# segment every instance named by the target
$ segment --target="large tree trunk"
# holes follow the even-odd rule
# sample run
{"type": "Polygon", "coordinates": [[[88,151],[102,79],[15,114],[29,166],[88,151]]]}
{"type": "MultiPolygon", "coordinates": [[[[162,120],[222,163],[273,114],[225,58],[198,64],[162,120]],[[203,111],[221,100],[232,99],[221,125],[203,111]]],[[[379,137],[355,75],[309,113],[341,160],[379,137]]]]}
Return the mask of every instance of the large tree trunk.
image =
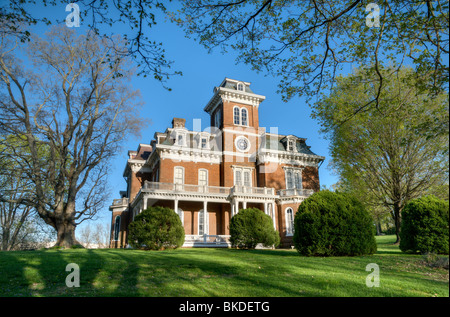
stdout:
{"type": "Polygon", "coordinates": [[[64,210],[58,210],[54,214],[53,226],[57,232],[57,240],[55,246],[67,248],[70,248],[74,246],[78,246],[82,247],[81,243],[78,242],[75,235],[76,224],[74,220],[75,212],[75,205],[73,201],[66,204],[64,210]]]}
{"type": "Polygon", "coordinates": [[[55,246],[67,248],[71,248],[73,246],[81,246],[81,244],[76,240],[75,236],[75,232],[76,226],[75,224],[68,221],[63,221],[59,223],[57,223],[57,228],[56,226],[57,236],[57,240],[55,246]]]}

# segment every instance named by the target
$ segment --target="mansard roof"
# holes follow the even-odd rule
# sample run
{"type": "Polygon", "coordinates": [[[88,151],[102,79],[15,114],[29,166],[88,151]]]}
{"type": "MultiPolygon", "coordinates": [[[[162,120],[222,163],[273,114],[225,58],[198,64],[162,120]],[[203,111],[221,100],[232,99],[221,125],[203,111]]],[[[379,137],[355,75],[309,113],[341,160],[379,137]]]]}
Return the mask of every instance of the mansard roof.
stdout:
{"type": "Polygon", "coordinates": [[[267,150],[268,149],[282,151],[286,151],[287,149],[287,139],[291,137],[295,139],[296,140],[295,144],[297,153],[301,153],[309,155],[318,155],[316,154],[310,150],[310,146],[309,146],[305,143],[306,139],[304,138],[300,138],[293,135],[286,136],[282,135],[278,135],[270,134],[271,137],[267,137],[265,141],[266,141],[265,145],[267,150]],[[273,138],[277,138],[275,142],[272,142],[273,138]]]}

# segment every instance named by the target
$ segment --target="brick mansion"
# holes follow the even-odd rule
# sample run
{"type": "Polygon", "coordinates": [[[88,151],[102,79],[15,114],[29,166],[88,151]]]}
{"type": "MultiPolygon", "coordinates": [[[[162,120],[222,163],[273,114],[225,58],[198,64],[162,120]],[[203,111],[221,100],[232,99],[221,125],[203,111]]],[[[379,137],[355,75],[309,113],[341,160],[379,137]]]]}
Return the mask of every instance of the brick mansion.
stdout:
{"type": "Polygon", "coordinates": [[[320,189],[319,168],[325,158],[312,152],[305,139],[294,135],[280,135],[259,126],[259,106],[265,100],[265,96],[254,93],[247,82],[225,78],[220,85],[214,88],[212,97],[203,109],[210,115],[209,127],[203,130],[195,125],[192,131],[186,128],[186,119],[173,118],[172,125],[163,132],[156,132],[150,144],[139,144],[136,151],[129,151],[123,174],[127,184],[126,190],[120,192],[120,198],[114,200],[109,208],[112,213],[111,228],[111,248],[127,248],[128,226],[135,216],[150,206],[162,206],[171,208],[179,215],[185,231],[185,247],[229,247],[229,220],[243,208],[257,207],[272,218],[274,227],[280,234],[282,246],[289,247],[292,243],[294,215],[303,200],[320,189]]]}

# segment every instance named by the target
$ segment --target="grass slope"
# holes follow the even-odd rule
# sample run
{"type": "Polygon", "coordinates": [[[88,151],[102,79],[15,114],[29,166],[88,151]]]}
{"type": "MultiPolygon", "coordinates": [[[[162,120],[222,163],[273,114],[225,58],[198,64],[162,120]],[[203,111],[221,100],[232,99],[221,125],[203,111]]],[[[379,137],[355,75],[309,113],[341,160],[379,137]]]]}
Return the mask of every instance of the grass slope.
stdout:
{"type": "Polygon", "coordinates": [[[449,270],[430,268],[424,265],[420,255],[407,255],[400,252],[397,246],[392,245],[394,237],[390,236],[377,237],[379,251],[373,256],[343,257],[302,257],[294,250],[255,250],[213,249],[181,249],[170,251],[154,252],[118,249],[91,250],[84,249],[0,252],[0,296],[215,296],[228,297],[243,296],[247,297],[260,296],[330,296],[449,296],[449,270]],[[68,288],[64,282],[68,274],[65,270],[68,263],[77,263],[80,268],[80,287],[68,288]],[[377,263],[380,268],[380,287],[368,288],[365,283],[368,273],[365,269],[368,263],[377,263]]]}

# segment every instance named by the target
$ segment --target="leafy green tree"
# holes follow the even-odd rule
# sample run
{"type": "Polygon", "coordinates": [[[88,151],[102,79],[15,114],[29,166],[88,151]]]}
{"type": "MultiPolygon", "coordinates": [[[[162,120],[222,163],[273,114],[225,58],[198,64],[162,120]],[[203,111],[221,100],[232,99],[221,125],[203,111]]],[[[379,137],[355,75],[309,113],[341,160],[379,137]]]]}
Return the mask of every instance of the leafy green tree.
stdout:
{"type": "MultiPolygon", "coordinates": [[[[379,98],[380,103],[378,108],[368,109],[361,111],[363,105],[376,94],[377,90],[365,76],[366,72],[357,70],[349,76],[337,78],[336,86],[330,95],[322,94],[313,107],[313,117],[317,119],[323,127],[321,131],[330,142],[331,165],[352,193],[358,192],[359,197],[364,197],[365,204],[389,208],[396,228],[397,244],[400,239],[399,233],[403,208],[410,200],[426,194],[430,188],[448,183],[448,93],[443,93],[432,99],[427,94],[417,90],[414,82],[421,78],[414,78],[414,71],[403,67],[397,77],[385,81],[385,89],[379,98]],[[437,118],[447,123],[438,130],[430,130],[428,124],[437,118]],[[349,120],[343,120],[350,113],[359,112],[358,116],[354,116],[349,120]]],[[[382,71],[388,73],[392,70],[387,68],[382,71]]]]}
{"type": "Polygon", "coordinates": [[[410,64],[415,70],[414,76],[421,78],[416,87],[425,90],[433,95],[448,88],[448,57],[449,1],[417,1],[383,0],[379,1],[351,0],[338,1],[330,0],[300,0],[286,1],[264,0],[223,0],[219,1],[203,0],[185,1],[180,12],[173,13],[173,19],[185,29],[187,35],[196,39],[209,50],[219,47],[224,53],[232,49],[237,56],[237,61],[250,65],[255,70],[281,78],[278,87],[285,101],[295,96],[313,96],[334,86],[336,75],[350,67],[366,67],[367,74],[375,74],[370,78],[376,92],[359,107],[364,109],[378,106],[380,94],[387,88],[385,81],[395,76],[399,69],[393,69],[393,73],[382,73],[381,62],[393,64],[399,61],[410,64]],[[379,8],[379,14],[374,10],[379,8]]]}
{"type": "Polygon", "coordinates": [[[377,250],[374,234],[375,231],[373,219],[366,210],[363,204],[349,194],[328,191],[327,189],[314,194],[304,201],[299,207],[294,219],[294,245],[296,249],[301,255],[312,256],[337,256],[373,254],[377,250]]]}
{"type": "Polygon", "coordinates": [[[449,254],[449,202],[442,200],[430,195],[410,201],[404,208],[401,231],[400,249],[405,252],[436,253],[449,254]]]}
{"type": "Polygon", "coordinates": [[[138,249],[151,250],[156,250],[171,249],[180,247],[183,245],[185,238],[185,233],[180,218],[172,209],[163,207],[150,207],[137,215],[136,215],[134,220],[130,223],[128,240],[131,246],[138,249]]]}
{"type": "Polygon", "coordinates": [[[230,229],[230,241],[233,247],[253,249],[260,243],[267,247],[278,246],[280,239],[279,235],[274,228],[274,227],[271,217],[267,215],[262,211],[256,208],[249,208],[245,209],[241,209],[236,215],[231,218],[229,227],[230,229]]]}

